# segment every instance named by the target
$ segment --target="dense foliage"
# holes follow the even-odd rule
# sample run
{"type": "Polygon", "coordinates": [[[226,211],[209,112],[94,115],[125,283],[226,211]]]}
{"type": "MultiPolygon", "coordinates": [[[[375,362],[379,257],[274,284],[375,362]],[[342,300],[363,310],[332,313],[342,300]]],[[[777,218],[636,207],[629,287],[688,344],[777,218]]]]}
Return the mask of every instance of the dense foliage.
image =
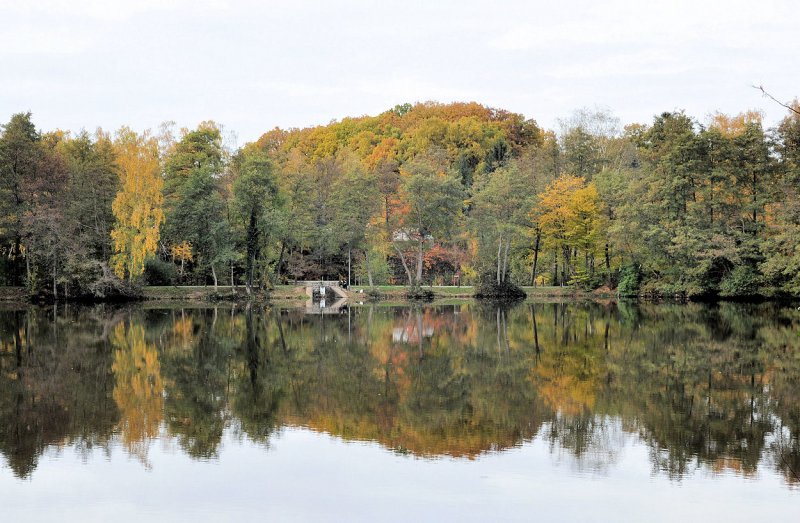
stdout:
{"type": "Polygon", "coordinates": [[[502,288],[517,285],[574,285],[589,289],[606,286],[626,294],[738,297],[800,295],[800,116],[792,111],[776,129],[763,129],[759,113],[716,115],[701,123],[680,112],[661,113],[648,125],[630,125],[621,130],[617,120],[604,112],[581,111],[562,122],[558,133],[544,130],[520,115],[471,103],[401,105],[374,117],[348,118],[319,127],[270,131],[236,151],[227,149],[221,127],[210,121],[175,135],[167,125],[158,136],[123,128],[114,135],[37,131],[30,113],[15,114],[2,128],[0,144],[0,285],[25,285],[35,293],[51,297],[103,296],[117,277],[130,282],[245,285],[248,291],[298,279],[344,279],[365,284],[481,284],[502,288]]]}

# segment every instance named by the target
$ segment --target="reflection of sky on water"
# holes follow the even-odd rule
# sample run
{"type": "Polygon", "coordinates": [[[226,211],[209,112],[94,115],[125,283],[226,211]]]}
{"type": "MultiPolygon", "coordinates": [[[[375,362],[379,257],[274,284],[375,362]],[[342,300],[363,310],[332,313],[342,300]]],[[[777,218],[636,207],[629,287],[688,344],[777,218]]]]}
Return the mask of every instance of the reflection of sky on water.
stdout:
{"type": "Polygon", "coordinates": [[[784,520],[800,504],[800,491],[786,488],[780,476],[766,467],[759,470],[756,481],[730,472],[715,474],[700,471],[675,482],[652,471],[648,457],[649,449],[634,435],[622,432],[619,422],[605,420],[614,454],[612,462],[596,470],[589,457],[579,461],[569,452],[554,452],[545,435],[503,452],[484,454],[473,460],[449,458],[419,458],[392,452],[375,443],[351,442],[301,428],[284,428],[271,439],[269,449],[236,436],[235,429],[227,429],[218,461],[196,461],[162,440],[151,442],[147,453],[152,468],[144,468],[115,442],[108,457],[96,451],[82,464],[77,452],[46,453],[31,479],[16,479],[7,468],[0,469],[0,497],[4,521],[110,520],[119,522],[148,520],[225,521],[241,520],[436,521],[529,521],[533,520],[582,521],[751,521],[784,520]]]}
{"type": "Polygon", "coordinates": [[[92,520],[175,519],[314,519],[321,514],[339,520],[469,520],[590,519],[594,520],[753,519],[789,512],[798,495],[798,421],[800,370],[797,311],[770,305],[626,305],[526,303],[510,309],[474,305],[350,307],[337,311],[205,308],[72,308],[61,311],[56,325],[48,309],[0,312],[0,457],[0,515],[28,520],[76,519],[84,510],[92,520]]]}

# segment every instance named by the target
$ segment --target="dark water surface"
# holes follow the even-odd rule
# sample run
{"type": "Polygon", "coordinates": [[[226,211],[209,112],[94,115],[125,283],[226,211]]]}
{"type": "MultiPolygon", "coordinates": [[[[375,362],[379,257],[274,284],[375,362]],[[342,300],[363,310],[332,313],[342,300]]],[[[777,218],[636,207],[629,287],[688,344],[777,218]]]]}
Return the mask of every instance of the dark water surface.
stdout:
{"type": "Polygon", "coordinates": [[[473,304],[417,307],[355,306],[331,315],[307,314],[303,309],[159,308],[151,306],[0,309],[0,521],[240,521],[244,520],[423,521],[589,520],[594,521],[753,521],[800,518],[800,310],[773,304],[755,305],[528,303],[505,309],[473,304]]]}

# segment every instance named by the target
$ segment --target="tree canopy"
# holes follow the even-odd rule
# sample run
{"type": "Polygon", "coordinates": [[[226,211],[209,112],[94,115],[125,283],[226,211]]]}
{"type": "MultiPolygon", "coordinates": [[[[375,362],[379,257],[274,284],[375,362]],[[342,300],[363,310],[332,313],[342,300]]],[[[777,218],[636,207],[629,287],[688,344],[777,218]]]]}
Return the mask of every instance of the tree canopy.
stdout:
{"type": "Polygon", "coordinates": [[[221,126],[211,121],[175,134],[166,125],[159,136],[122,127],[116,134],[36,130],[31,113],[13,114],[0,135],[0,281],[7,285],[27,285],[34,293],[78,297],[110,268],[132,283],[233,284],[261,290],[292,279],[348,279],[352,283],[421,285],[491,281],[501,284],[607,286],[624,294],[700,296],[776,296],[800,294],[800,151],[800,116],[792,110],[775,129],[764,129],[759,112],[745,111],[737,115],[713,114],[702,122],[680,111],[658,113],[649,124],[622,125],[607,111],[581,110],[561,121],[559,131],[546,131],[522,115],[473,103],[426,103],[399,105],[376,116],[350,118],[304,129],[274,129],[236,151],[226,147],[221,126]]]}

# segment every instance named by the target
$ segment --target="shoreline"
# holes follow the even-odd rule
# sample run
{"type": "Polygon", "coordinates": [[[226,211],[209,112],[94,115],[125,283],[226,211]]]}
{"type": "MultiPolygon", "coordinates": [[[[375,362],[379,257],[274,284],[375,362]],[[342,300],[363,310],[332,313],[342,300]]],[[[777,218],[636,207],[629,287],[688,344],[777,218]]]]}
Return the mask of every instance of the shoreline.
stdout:
{"type": "MultiPolygon", "coordinates": [[[[248,297],[243,286],[237,286],[235,299],[230,286],[142,286],[142,296],[126,300],[80,299],[59,301],[63,303],[93,305],[103,303],[145,303],[152,302],[219,303],[238,303],[250,301],[269,303],[301,304],[309,299],[303,286],[278,285],[267,294],[248,297]]],[[[799,297],[731,297],[711,299],[681,299],[674,297],[654,297],[650,296],[622,297],[606,288],[593,291],[586,291],[571,287],[527,287],[522,287],[526,294],[525,300],[540,298],[553,299],[603,301],[621,301],[625,300],[652,302],[697,303],[731,302],[748,303],[771,302],[793,304],[800,302],[799,297]]],[[[345,291],[350,302],[359,304],[388,302],[400,304],[423,303],[437,303],[448,300],[464,301],[468,300],[492,302],[474,297],[475,286],[427,286],[434,294],[433,300],[427,301],[414,300],[406,297],[407,286],[374,286],[380,293],[380,297],[376,299],[367,294],[368,287],[354,286],[345,291]]],[[[49,303],[32,300],[23,287],[0,287],[0,303],[33,305],[49,303]]]]}

